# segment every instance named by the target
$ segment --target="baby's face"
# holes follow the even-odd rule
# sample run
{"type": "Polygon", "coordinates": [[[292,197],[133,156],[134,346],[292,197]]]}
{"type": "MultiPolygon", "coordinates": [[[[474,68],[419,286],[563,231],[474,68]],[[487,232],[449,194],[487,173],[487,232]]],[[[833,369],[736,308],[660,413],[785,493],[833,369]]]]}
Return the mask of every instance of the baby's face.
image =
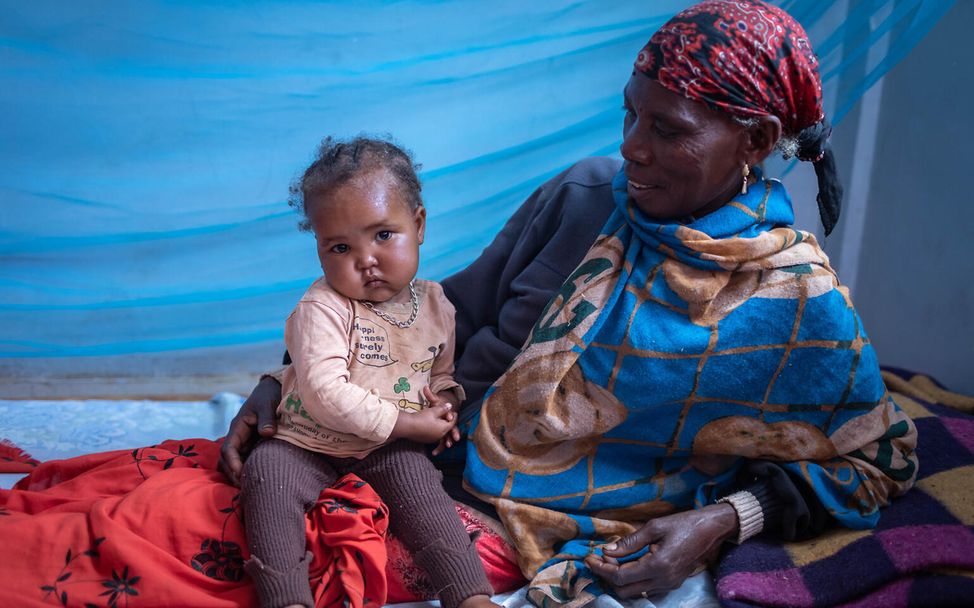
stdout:
{"type": "Polygon", "coordinates": [[[317,241],[317,253],[327,281],[336,291],[352,299],[376,302],[407,300],[409,294],[403,291],[415,276],[418,266],[419,245],[423,242],[425,226],[425,208],[421,206],[414,211],[401,195],[392,175],[383,169],[358,175],[339,188],[308,201],[308,218],[317,241]]]}

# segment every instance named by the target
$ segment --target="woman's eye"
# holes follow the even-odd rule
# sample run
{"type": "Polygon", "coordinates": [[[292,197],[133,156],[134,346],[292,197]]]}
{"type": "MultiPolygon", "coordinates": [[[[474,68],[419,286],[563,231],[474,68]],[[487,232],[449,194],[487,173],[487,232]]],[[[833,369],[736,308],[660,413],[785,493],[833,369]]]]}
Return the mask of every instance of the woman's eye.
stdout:
{"type": "Polygon", "coordinates": [[[392,232],[387,230],[379,231],[376,236],[377,240],[384,241],[389,240],[392,236],[392,232]]]}
{"type": "Polygon", "coordinates": [[[665,138],[675,136],[676,132],[665,127],[660,125],[659,123],[654,123],[652,127],[655,133],[665,138]]]}
{"type": "Polygon", "coordinates": [[[346,253],[349,248],[346,244],[338,244],[331,247],[330,251],[334,253],[341,254],[346,253]]]}

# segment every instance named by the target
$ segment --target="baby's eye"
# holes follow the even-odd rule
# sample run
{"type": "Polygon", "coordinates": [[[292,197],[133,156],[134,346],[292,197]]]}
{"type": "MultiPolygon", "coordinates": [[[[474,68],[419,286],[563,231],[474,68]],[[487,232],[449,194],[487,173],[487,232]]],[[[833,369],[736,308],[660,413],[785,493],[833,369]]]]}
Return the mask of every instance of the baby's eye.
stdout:
{"type": "Polygon", "coordinates": [[[337,244],[331,247],[330,251],[337,254],[341,254],[346,253],[349,249],[348,245],[344,244],[337,244]]]}
{"type": "Polygon", "coordinates": [[[387,230],[383,230],[378,232],[376,236],[377,240],[384,241],[389,240],[392,236],[392,232],[387,230]]]}

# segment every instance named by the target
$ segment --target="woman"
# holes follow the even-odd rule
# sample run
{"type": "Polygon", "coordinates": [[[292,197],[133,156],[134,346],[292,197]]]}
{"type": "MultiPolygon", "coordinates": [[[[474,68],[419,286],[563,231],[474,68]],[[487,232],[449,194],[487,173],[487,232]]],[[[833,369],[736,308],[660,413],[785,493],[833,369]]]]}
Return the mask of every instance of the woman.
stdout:
{"type": "MultiPolygon", "coordinates": [[[[885,393],[873,350],[855,312],[813,236],[788,227],[794,220],[789,197],[779,182],[764,179],[758,166],[776,149],[814,163],[819,179],[819,207],[827,234],[837,221],[840,195],[829,145],[816,60],[803,29],[785,12],[756,0],[732,2],[709,0],[685,10],[662,27],[639,54],[626,89],[622,169],[607,159],[587,159],[540,188],[475,263],[443,284],[458,313],[457,377],[472,398],[462,413],[470,426],[465,481],[472,493],[493,504],[517,545],[521,568],[531,580],[532,601],[582,606],[607,588],[622,598],[652,595],[677,586],[712,559],[724,541],[742,542],[765,529],[786,538],[814,535],[832,521],[854,528],[874,526],[881,506],[911,486],[916,473],[914,426],[885,393]]],[[[239,472],[239,450],[257,422],[264,434],[280,389],[265,379],[237,417],[224,446],[225,470],[239,472]]]]}

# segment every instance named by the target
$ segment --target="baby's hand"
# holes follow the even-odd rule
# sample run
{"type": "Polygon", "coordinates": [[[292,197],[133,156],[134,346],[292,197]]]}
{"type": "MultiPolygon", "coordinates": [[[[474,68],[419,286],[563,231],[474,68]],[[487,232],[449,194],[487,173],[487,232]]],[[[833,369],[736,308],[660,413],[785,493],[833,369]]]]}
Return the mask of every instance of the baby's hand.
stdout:
{"type": "MultiPolygon", "coordinates": [[[[434,394],[428,385],[423,390],[424,395],[432,406],[446,404],[451,407],[451,418],[456,421],[455,409],[456,411],[455,394],[452,390],[434,394]],[[451,397],[453,401],[449,400],[451,397]]],[[[460,441],[461,437],[460,430],[456,427],[455,423],[447,433],[441,437],[438,444],[432,451],[432,455],[436,456],[460,441]]]]}
{"type": "Polygon", "coordinates": [[[452,404],[444,400],[435,397],[431,399],[428,387],[423,390],[430,401],[430,406],[416,413],[400,412],[391,435],[392,439],[403,438],[423,443],[431,443],[436,442],[455,429],[456,419],[452,404]]]}

